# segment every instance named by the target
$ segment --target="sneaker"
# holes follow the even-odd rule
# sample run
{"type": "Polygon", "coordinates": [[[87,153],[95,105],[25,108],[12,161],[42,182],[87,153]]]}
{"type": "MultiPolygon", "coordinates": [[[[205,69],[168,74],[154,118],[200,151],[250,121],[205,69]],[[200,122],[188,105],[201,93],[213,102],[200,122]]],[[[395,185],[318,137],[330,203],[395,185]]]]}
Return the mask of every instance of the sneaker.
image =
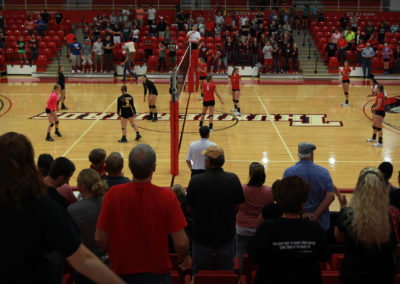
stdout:
{"type": "Polygon", "coordinates": [[[198,100],[203,101],[203,97],[199,97],[201,98],[198,100]]]}
{"type": "Polygon", "coordinates": [[[348,107],[350,105],[347,103],[342,103],[342,107],[348,107]]]}
{"type": "Polygon", "coordinates": [[[93,70],[90,70],[90,74],[94,73],[93,72],[93,70]]]}
{"type": "Polygon", "coordinates": [[[61,133],[57,130],[56,129],[55,133],[58,137],[62,137],[61,133]]]}
{"type": "Polygon", "coordinates": [[[214,132],[214,130],[212,129],[210,129],[210,133],[214,132]]]}
{"type": "Polygon", "coordinates": [[[61,110],[68,110],[68,106],[67,108],[65,105],[61,107],[61,110]]]}
{"type": "Polygon", "coordinates": [[[383,147],[383,144],[378,142],[376,143],[375,143],[371,146],[376,147],[383,147]]]}
{"type": "Polygon", "coordinates": [[[236,113],[237,111],[236,107],[235,109],[234,107],[231,111],[231,112],[236,113]]]}
{"type": "Polygon", "coordinates": [[[365,141],[368,142],[376,142],[376,140],[371,138],[369,138],[365,141]]]}
{"type": "Polygon", "coordinates": [[[139,134],[138,134],[135,139],[137,141],[141,139],[143,137],[139,134]]]}
{"type": "Polygon", "coordinates": [[[234,116],[241,116],[241,114],[242,113],[238,112],[233,113],[236,115],[234,116]]]}
{"type": "Polygon", "coordinates": [[[81,70],[77,70],[78,73],[82,73],[82,71],[81,70]]]}
{"type": "Polygon", "coordinates": [[[72,70],[71,73],[75,73],[75,70],[72,70]]]}
{"type": "Polygon", "coordinates": [[[107,73],[107,71],[102,72],[105,73],[107,73]]]}
{"type": "Polygon", "coordinates": [[[51,136],[47,136],[45,140],[48,141],[54,141],[54,140],[51,136]]]}
{"type": "Polygon", "coordinates": [[[152,122],[157,122],[158,118],[157,120],[157,117],[153,117],[152,122]]]}
{"type": "Polygon", "coordinates": [[[148,120],[152,120],[153,119],[152,115],[147,115],[145,119],[148,120]]]}
{"type": "Polygon", "coordinates": [[[129,141],[125,138],[122,138],[118,140],[118,142],[122,143],[126,143],[129,141]]]}

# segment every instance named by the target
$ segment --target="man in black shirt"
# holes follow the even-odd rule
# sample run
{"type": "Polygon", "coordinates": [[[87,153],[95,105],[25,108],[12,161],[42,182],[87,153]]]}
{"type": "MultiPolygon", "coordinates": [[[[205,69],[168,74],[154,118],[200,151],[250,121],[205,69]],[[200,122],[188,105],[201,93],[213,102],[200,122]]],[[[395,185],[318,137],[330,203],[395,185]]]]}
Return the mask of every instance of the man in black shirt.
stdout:
{"type": "Polygon", "coordinates": [[[385,182],[385,184],[389,191],[390,203],[392,205],[398,208],[400,208],[400,189],[392,185],[389,181],[392,176],[393,172],[393,165],[389,162],[382,162],[378,167],[381,172],[382,172],[385,182]]]}
{"type": "Polygon", "coordinates": [[[105,70],[106,73],[109,70],[113,71],[113,53],[114,43],[111,38],[110,34],[107,34],[103,43],[104,51],[105,70]]]}
{"type": "Polygon", "coordinates": [[[216,262],[219,270],[233,270],[234,266],[235,250],[235,232],[236,214],[240,203],[244,202],[244,196],[239,178],[233,173],[225,172],[222,168],[225,160],[223,148],[212,145],[202,152],[205,156],[205,173],[199,174],[192,177],[189,184],[186,202],[188,212],[193,215],[193,269],[194,275],[199,270],[211,270],[212,254],[216,253],[216,262]]]}
{"type": "Polygon", "coordinates": [[[158,24],[157,23],[157,28],[159,35],[159,37],[163,37],[164,35],[165,29],[166,31],[167,24],[162,16],[161,18],[160,16],[160,20],[158,24]]]}
{"type": "Polygon", "coordinates": [[[59,10],[54,16],[55,19],[57,24],[61,24],[61,23],[63,19],[63,15],[59,10]]]}
{"type": "Polygon", "coordinates": [[[341,25],[342,31],[345,30],[349,23],[349,18],[347,17],[347,13],[344,13],[343,17],[341,17],[339,21],[340,21],[341,25]]]}
{"type": "Polygon", "coordinates": [[[49,24],[48,26],[51,17],[48,13],[46,9],[45,9],[41,15],[42,18],[45,24],[45,30],[47,30],[48,32],[49,28],[49,24]]]}
{"type": "Polygon", "coordinates": [[[371,21],[368,21],[368,23],[365,27],[365,31],[366,37],[365,35],[366,40],[369,40],[373,33],[374,33],[375,29],[375,27],[371,21]]]}
{"type": "Polygon", "coordinates": [[[334,42],[333,38],[332,40],[331,38],[330,43],[328,43],[325,50],[326,50],[327,54],[327,65],[329,62],[330,57],[334,57],[336,56],[337,46],[334,42]]]}

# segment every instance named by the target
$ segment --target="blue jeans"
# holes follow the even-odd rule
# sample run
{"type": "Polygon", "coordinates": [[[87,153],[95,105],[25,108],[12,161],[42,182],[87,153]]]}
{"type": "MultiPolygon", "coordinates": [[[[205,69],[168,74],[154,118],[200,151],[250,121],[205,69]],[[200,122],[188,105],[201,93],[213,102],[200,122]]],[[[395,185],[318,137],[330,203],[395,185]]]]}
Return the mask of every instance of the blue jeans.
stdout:
{"type": "Polygon", "coordinates": [[[172,284],[172,280],[171,279],[170,274],[153,274],[148,273],[144,274],[136,274],[124,275],[120,277],[128,284],[172,284]]]}
{"type": "Polygon", "coordinates": [[[128,71],[133,77],[137,78],[137,75],[130,69],[131,61],[128,60],[124,65],[123,74],[123,79],[121,79],[125,81],[126,79],[126,71],[128,71]]]}
{"type": "Polygon", "coordinates": [[[227,270],[234,271],[235,246],[235,240],[233,240],[228,243],[223,245],[217,246],[212,246],[202,245],[193,240],[192,250],[193,264],[193,275],[197,273],[200,270],[209,270],[213,269],[212,264],[213,257],[213,253],[217,254],[216,255],[216,265],[218,270],[227,270]]]}
{"type": "Polygon", "coordinates": [[[346,49],[339,49],[338,52],[338,60],[341,62],[346,61],[346,49]]]}
{"type": "Polygon", "coordinates": [[[239,259],[240,274],[242,272],[243,262],[243,256],[246,252],[247,254],[247,248],[249,243],[253,236],[245,236],[237,234],[236,235],[236,257],[240,258],[239,259]]]}
{"type": "Polygon", "coordinates": [[[364,79],[367,75],[368,78],[370,76],[371,62],[371,58],[363,58],[362,61],[362,65],[363,75],[364,79]],[[368,68],[368,72],[367,70],[368,68]]]}
{"type": "Polygon", "coordinates": [[[280,61],[279,57],[277,58],[274,57],[273,59],[274,65],[273,67],[274,73],[279,73],[280,71],[280,61]]]}

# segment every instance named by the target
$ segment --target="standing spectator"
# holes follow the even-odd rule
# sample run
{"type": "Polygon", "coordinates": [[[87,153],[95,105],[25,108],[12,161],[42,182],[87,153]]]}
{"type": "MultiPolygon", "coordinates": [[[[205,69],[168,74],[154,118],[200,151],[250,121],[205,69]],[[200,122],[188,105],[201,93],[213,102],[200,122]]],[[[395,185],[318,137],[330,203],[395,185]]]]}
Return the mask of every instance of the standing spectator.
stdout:
{"type": "Polygon", "coordinates": [[[205,36],[208,37],[212,37],[214,34],[214,30],[215,26],[214,21],[210,20],[206,22],[205,27],[205,36]]]}
{"type": "Polygon", "coordinates": [[[270,41],[267,41],[262,51],[263,51],[264,62],[263,67],[263,72],[271,72],[272,70],[273,63],[272,54],[273,48],[270,43],[270,41]]]}
{"type": "Polygon", "coordinates": [[[88,70],[87,72],[93,73],[93,69],[92,52],[92,46],[90,40],[91,39],[85,39],[84,43],[82,46],[82,57],[83,59],[82,64],[83,68],[83,72],[85,72],[86,63],[87,64],[89,65],[87,70],[88,70]]]}
{"type": "Polygon", "coordinates": [[[288,73],[290,68],[290,60],[292,56],[292,50],[290,42],[289,44],[288,42],[282,50],[282,54],[284,65],[283,69],[285,73],[288,73]]]}
{"type": "Polygon", "coordinates": [[[140,32],[137,26],[135,25],[133,25],[132,30],[132,41],[135,43],[139,41],[139,34],[140,32]]]}
{"type": "Polygon", "coordinates": [[[31,65],[35,64],[37,59],[38,59],[38,42],[35,35],[33,34],[29,42],[29,46],[31,51],[31,65]]]}
{"type": "Polygon", "coordinates": [[[318,10],[319,10],[318,6],[314,4],[314,5],[311,6],[311,14],[312,20],[316,20],[318,15],[318,10]]]}
{"type": "Polygon", "coordinates": [[[390,31],[394,34],[399,32],[400,30],[400,28],[397,22],[394,22],[390,29],[390,31]]]}
{"type": "Polygon", "coordinates": [[[258,58],[259,56],[259,44],[257,38],[258,37],[254,37],[250,40],[250,44],[251,60],[251,64],[253,67],[257,66],[259,62],[258,58]]]}
{"type": "Polygon", "coordinates": [[[2,48],[3,49],[4,49],[6,45],[6,39],[5,39],[6,37],[4,33],[4,30],[2,29],[0,29],[0,53],[2,48]]]}
{"type": "Polygon", "coordinates": [[[375,31],[375,27],[372,22],[373,21],[368,21],[367,25],[365,27],[366,41],[368,41],[374,33],[375,31]]]}
{"type": "Polygon", "coordinates": [[[106,170],[105,162],[106,156],[106,152],[104,149],[100,148],[96,148],[90,151],[88,158],[91,164],[90,163],[90,168],[96,170],[99,174],[101,178],[105,177],[106,175],[105,168],[106,170]]]}
{"type": "Polygon", "coordinates": [[[347,43],[347,50],[352,50],[355,42],[355,33],[351,30],[349,25],[344,33],[344,38],[346,39],[347,43]]]}
{"type": "Polygon", "coordinates": [[[105,68],[104,72],[112,72],[113,70],[113,52],[114,44],[109,34],[107,34],[103,43],[104,54],[105,68]]]}
{"type": "MultiPolygon", "coordinates": [[[[215,60],[217,60],[217,73],[221,72],[220,71],[221,66],[222,62],[224,63],[224,67],[226,71],[228,68],[227,54],[225,49],[224,48],[221,43],[218,43],[217,46],[216,55],[215,60]]],[[[211,68],[211,72],[213,72],[213,65],[211,68]]]]}
{"type": "Polygon", "coordinates": [[[93,43],[94,61],[94,67],[97,73],[98,72],[103,72],[103,56],[104,52],[103,47],[103,41],[102,43],[100,36],[94,44],[93,43]],[[100,68],[98,68],[98,64],[100,63],[100,68]]]}
{"type": "Polygon", "coordinates": [[[196,21],[196,23],[199,24],[203,22],[204,22],[205,19],[204,18],[202,13],[201,13],[197,16],[196,21]]]}
{"type": "Polygon", "coordinates": [[[46,31],[49,31],[49,25],[48,25],[51,18],[50,14],[48,13],[46,9],[43,9],[45,10],[41,13],[40,17],[41,16],[44,22],[44,27],[46,31]]]}
{"type": "Polygon", "coordinates": [[[112,11],[112,12],[109,19],[110,25],[115,26],[113,25],[117,24],[118,18],[116,14],[115,15],[115,11],[112,11]]]}
{"type": "Polygon", "coordinates": [[[66,43],[67,47],[67,59],[68,57],[70,61],[72,60],[71,51],[71,44],[75,41],[73,40],[77,37],[76,36],[72,31],[66,35],[64,39],[66,43]]]}
{"type": "Polygon", "coordinates": [[[242,38],[242,42],[245,42],[247,39],[249,35],[250,27],[248,21],[245,21],[245,24],[240,27],[240,33],[242,38]]]}
{"type": "Polygon", "coordinates": [[[232,63],[232,58],[234,42],[233,44],[231,36],[227,36],[227,37],[224,43],[226,52],[227,54],[227,59],[228,65],[232,63]]]}
{"type": "Polygon", "coordinates": [[[221,25],[221,27],[224,23],[225,22],[224,17],[222,14],[222,11],[217,11],[219,12],[215,15],[214,20],[214,21],[216,25],[221,25]]]}
{"type": "Polygon", "coordinates": [[[361,30],[357,30],[356,35],[355,33],[354,43],[354,47],[357,48],[357,47],[361,42],[361,41],[365,42],[365,38],[363,34],[362,36],[361,30]]]}
{"type": "Polygon", "coordinates": [[[113,40],[114,44],[120,44],[121,42],[121,29],[118,24],[116,24],[112,26],[113,36],[113,40]]]}
{"type": "Polygon", "coordinates": [[[346,52],[348,44],[347,40],[341,34],[341,36],[337,43],[338,55],[338,60],[343,63],[345,60],[346,62],[346,52]]]}
{"type": "Polygon", "coordinates": [[[44,36],[45,23],[41,16],[39,16],[39,18],[35,23],[37,28],[37,32],[39,36],[44,36]]]}
{"type": "Polygon", "coordinates": [[[127,42],[131,40],[132,36],[132,30],[129,25],[129,23],[125,23],[121,31],[122,33],[122,42],[127,42]]]}
{"type": "Polygon", "coordinates": [[[382,22],[381,21],[379,28],[377,29],[378,37],[378,42],[379,44],[383,44],[385,40],[386,34],[387,29],[386,28],[384,23],[382,22]]]}
{"type": "Polygon", "coordinates": [[[309,5],[305,5],[302,12],[302,27],[303,29],[307,29],[308,28],[309,14],[310,10],[309,5]]]}
{"type": "Polygon", "coordinates": [[[213,256],[215,252],[217,267],[220,270],[229,270],[233,271],[235,254],[235,225],[236,213],[240,204],[244,201],[243,191],[238,177],[233,173],[225,172],[222,168],[225,161],[224,150],[218,146],[210,146],[204,151],[206,172],[192,177],[189,183],[187,197],[186,201],[188,212],[193,215],[193,246],[192,250],[193,260],[193,274],[195,274],[200,270],[210,270],[213,256]]]}
{"type": "Polygon", "coordinates": [[[195,22],[194,20],[191,12],[187,14],[185,14],[186,20],[185,22],[187,23],[185,24],[187,29],[190,30],[193,26],[194,24],[195,26],[195,22]]]}
{"type": "Polygon", "coordinates": [[[168,45],[169,54],[168,59],[169,59],[168,62],[169,68],[173,68],[176,66],[177,58],[177,54],[178,47],[175,42],[175,39],[173,38],[171,38],[171,40],[169,44],[168,45]]]}
{"type": "Polygon", "coordinates": [[[337,190],[338,197],[342,208],[336,221],[335,232],[336,242],[345,244],[345,251],[340,272],[340,278],[343,283],[394,283],[394,279],[396,274],[396,268],[393,257],[395,250],[396,240],[395,236],[398,236],[398,224],[393,223],[389,213],[389,196],[382,173],[377,169],[373,167],[368,167],[361,170],[350,204],[346,207],[347,203],[337,190]]]}
{"type": "Polygon", "coordinates": [[[162,36],[164,44],[168,45],[172,41],[173,37],[171,32],[168,26],[167,26],[165,30],[165,32],[163,32],[163,36],[162,36]]]}
{"type": "Polygon", "coordinates": [[[56,14],[54,16],[56,22],[59,26],[62,22],[63,20],[63,15],[59,9],[56,14]]]}
{"type": "Polygon", "coordinates": [[[99,22],[97,21],[95,21],[92,27],[93,41],[96,42],[100,37],[100,32],[101,28],[99,22]]]}
{"type": "Polygon", "coordinates": [[[385,187],[389,190],[390,204],[398,208],[400,207],[400,189],[392,185],[390,182],[393,172],[393,165],[389,162],[383,162],[379,165],[378,169],[382,172],[385,183],[385,187]]]}
{"type": "Polygon", "coordinates": [[[107,175],[101,179],[107,182],[109,188],[110,188],[115,185],[122,184],[130,182],[129,178],[125,177],[122,171],[123,169],[124,164],[124,160],[121,154],[117,152],[111,152],[107,157],[105,161],[106,171],[107,175]]]}
{"type": "Polygon", "coordinates": [[[321,271],[318,262],[326,262],[328,259],[328,244],[325,233],[318,224],[302,218],[302,213],[304,208],[307,203],[307,197],[312,190],[312,186],[298,176],[292,176],[283,179],[280,183],[277,193],[280,206],[283,212],[282,217],[264,221],[257,229],[257,231],[249,246],[249,261],[259,265],[254,283],[258,284],[265,283],[322,283],[321,271]]]}
{"type": "Polygon", "coordinates": [[[159,37],[163,38],[164,34],[166,32],[167,26],[169,31],[169,28],[166,21],[165,22],[164,17],[161,16],[160,19],[159,23],[157,24],[157,28],[159,35],[159,37]]]}
{"type": "Polygon", "coordinates": [[[205,156],[201,153],[209,147],[216,144],[210,141],[209,142],[210,128],[207,126],[201,126],[199,130],[200,135],[201,139],[191,143],[186,158],[186,162],[191,171],[191,176],[197,175],[205,172],[205,156]]]}
{"type": "Polygon", "coordinates": [[[76,37],[75,36],[73,43],[71,43],[70,47],[71,51],[71,55],[72,73],[75,73],[76,70],[79,73],[81,73],[80,66],[81,68],[81,44],[78,42],[76,37]]]}
{"type": "Polygon", "coordinates": [[[317,147],[310,143],[303,142],[298,145],[298,154],[300,161],[295,165],[285,170],[283,177],[284,178],[291,176],[298,176],[308,183],[310,187],[310,191],[304,208],[304,216],[313,221],[318,221],[325,232],[330,228],[330,220],[329,207],[334,199],[334,186],[329,172],[324,168],[313,163],[314,157],[314,151],[317,147]]]}
{"type": "Polygon", "coordinates": [[[243,184],[242,186],[245,202],[240,204],[236,219],[236,255],[239,259],[240,267],[242,272],[243,256],[247,251],[248,244],[255,233],[259,222],[258,221],[261,212],[265,205],[273,203],[271,188],[264,185],[266,177],[264,165],[254,162],[249,165],[249,180],[248,184],[243,184]]]}
{"type": "Polygon", "coordinates": [[[293,45],[292,52],[292,60],[294,72],[297,74],[298,72],[298,49],[297,44],[294,43],[293,45]]]}
{"type": "MultiPolygon", "coordinates": [[[[100,259],[106,259],[107,257],[105,252],[101,250],[95,242],[95,233],[97,220],[100,213],[103,197],[109,186],[104,182],[102,182],[98,173],[92,169],[84,169],[79,174],[77,178],[78,190],[82,194],[83,199],[69,206],[67,211],[72,218],[81,233],[82,241],[84,245],[100,259]]],[[[76,271],[74,271],[74,280],[76,284],[83,284],[92,283],[90,280],[76,271]]]]}
{"type": "Polygon", "coordinates": [[[26,49],[25,42],[23,36],[20,36],[19,39],[19,41],[17,42],[15,47],[18,49],[18,53],[20,61],[21,68],[23,67],[24,61],[26,65],[28,62],[26,54],[26,49]]]}
{"type": "Polygon", "coordinates": [[[180,31],[184,31],[185,29],[184,23],[185,19],[185,16],[182,11],[177,11],[176,18],[177,26],[177,30],[180,31]]]}
{"type": "Polygon", "coordinates": [[[274,65],[273,69],[275,74],[276,74],[280,72],[280,53],[281,51],[277,43],[275,43],[272,50],[272,54],[274,65]]]}
{"type": "Polygon", "coordinates": [[[154,23],[155,21],[156,13],[156,9],[152,6],[154,5],[150,5],[147,11],[148,17],[148,25],[150,25],[154,23]]]}
{"type": "Polygon", "coordinates": [[[400,71],[400,45],[398,44],[395,49],[393,55],[394,53],[394,73],[399,73],[400,71]]]}
{"type": "Polygon", "coordinates": [[[336,44],[337,44],[338,40],[341,38],[342,34],[337,28],[336,28],[334,32],[331,36],[331,41],[336,44]]]}
{"type": "Polygon", "coordinates": [[[105,196],[103,202],[97,225],[95,236],[96,241],[101,249],[108,252],[110,257],[111,268],[128,283],[171,283],[170,273],[171,265],[168,253],[168,233],[172,236],[175,249],[179,256],[181,268],[185,270],[190,264],[189,243],[184,230],[187,224],[179,203],[175,195],[171,190],[153,185],[151,181],[156,167],[156,155],[153,149],[147,144],[139,144],[131,150],[129,157],[129,167],[133,175],[133,182],[114,186],[105,196]]]}
{"type": "Polygon", "coordinates": [[[156,22],[157,21],[153,21],[149,26],[149,36],[154,37],[158,37],[158,26],[156,22]]]}
{"type": "Polygon", "coordinates": [[[289,33],[290,31],[291,33],[291,28],[289,23],[287,20],[283,26],[284,35],[288,35],[289,33]]]}
{"type": "Polygon", "coordinates": [[[205,27],[206,27],[203,21],[201,21],[198,25],[198,29],[202,37],[205,35],[205,27]]]}
{"type": "Polygon", "coordinates": [[[0,12],[0,29],[3,30],[6,28],[6,20],[1,11],[0,12]]]}
{"type": "Polygon", "coordinates": [[[145,36],[144,47],[146,61],[150,56],[154,55],[153,54],[153,48],[155,48],[153,40],[151,36],[147,36],[146,38],[145,36]]]}
{"type": "Polygon", "coordinates": [[[160,42],[159,45],[159,50],[158,67],[158,72],[161,72],[161,68],[162,70],[163,68],[164,72],[167,71],[166,60],[166,47],[164,43],[162,42],[160,42]]]}
{"type": "Polygon", "coordinates": [[[393,52],[391,47],[389,47],[387,41],[384,45],[384,48],[382,49],[384,68],[384,74],[389,74],[389,67],[390,59],[392,58],[393,52]]]}
{"type": "Polygon", "coordinates": [[[239,65],[240,64],[241,54],[243,46],[242,40],[240,34],[239,36],[239,31],[236,31],[236,32],[233,45],[233,50],[235,51],[234,62],[235,65],[239,65]]]}
{"type": "Polygon", "coordinates": [[[371,60],[375,55],[375,53],[369,42],[367,42],[365,48],[363,48],[361,53],[362,61],[363,79],[367,78],[366,77],[366,75],[369,79],[370,74],[371,64],[371,60]]]}
{"type": "Polygon", "coordinates": [[[359,17],[358,18],[357,13],[353,13],[353,14],[350,18],[350,22],[351,30],[355,33],[356,33],[358,29],[358,25],[359,17]]]}
{"type": "Polygon", "coordinates": [[[138,76],[131,70],[132,61],[131,54],[129,51],[129,49],[128,45],[124,45],[123,48],[124,60],[121,64],[121,65],[123,68],[123,77],[122,82],[126,82],[126,72],[128,71],[129,74],[137,80],[138,76]]]}
{"type": "Polygon", "coordinates": [[[360,63],[362,62],[362,51],[366,46],[366,44],[365,44],[363,39],[361,38],[359,43],[356,48],[357,52],[357,62],[360,63]]]}
{"type": "Polygon", "coordinates": [[[198,49],[198,44],[201,38],[201,36],[199,32],[197,31],[197,27],[195,24],[192,28],[192,30],[187,33],[186,37],[189,43],[191,44],[193,50],[194,49],[198,49]]]}
{"type": "Polygon", "coordinates": [[[28,35],[32,35],[34,33],[35,25],[35,21],[33,20],[31,15],[28,15],[28,17],[26,21],[25,22],[25,27],[28,35]]]}
{"type": "Polygon", "coordinates": [[[339,19],[339,21],[341,25],[341,29],[342,31],[346,30],[347,27],[349,23],[349,19],[346,12],[345,12],[343,16],[339,19]]]}
{"type": "Polygon", "coordinates": [[[142,24],[143,26],[144,13],[145,13],[143,8],[140,3],[139,5],[138,3],[138,5],[135,12],[136,12],[136,20],[138,20],[141,26],[142,24]]]}

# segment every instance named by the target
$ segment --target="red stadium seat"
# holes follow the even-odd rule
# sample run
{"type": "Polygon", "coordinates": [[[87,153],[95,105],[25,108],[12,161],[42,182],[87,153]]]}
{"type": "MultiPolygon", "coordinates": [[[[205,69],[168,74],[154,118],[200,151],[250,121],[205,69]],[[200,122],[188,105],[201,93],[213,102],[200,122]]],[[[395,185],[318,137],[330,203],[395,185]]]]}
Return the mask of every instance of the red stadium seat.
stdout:
{"type": "Polygon", "coordinates": [[[341,282],[339,278],[339,271],[322,271],[322,274],[323,284],[341,284],[341,282]]]}
{"type": "Polygon", "coordinates": [[[204,271],[200,273],[199,273],[194,276],[194,283],[197,284],[238,284],[239,280],[242,281],[239,283],[245,284],[247,279],[243,276],[239,277],[238,275],[233,273],[229,271],[204,271]]]}
{"type": "Polygon", "coordinates": [[[158,65],[158,57],[153,55],[151,56],[149,56],[147,66],[147,72],[153,72],[157,71],[158,65]]]}
{"type": "Polygon", "coordinates": [[[331,258],[331,270],[336,271],[340,271],[341,266],[343,258],[344,258],[344,254],[333,254],[331,258]]]}
{"type": "Polygon", "coordinates": [[[39,55],[38,59],[36,65],[37,63],[37,71],[42,72],[46,70],[47,66],[47,57],[44,55],[39,55]]]}
{"type": "Polygon", "coordinates": [[[338,68],[339,66],[337,57],[330,57],[329,59],[328,68],[330,71],[334,71],[334,73],[337,73],[338,72],[338,68]]]}

